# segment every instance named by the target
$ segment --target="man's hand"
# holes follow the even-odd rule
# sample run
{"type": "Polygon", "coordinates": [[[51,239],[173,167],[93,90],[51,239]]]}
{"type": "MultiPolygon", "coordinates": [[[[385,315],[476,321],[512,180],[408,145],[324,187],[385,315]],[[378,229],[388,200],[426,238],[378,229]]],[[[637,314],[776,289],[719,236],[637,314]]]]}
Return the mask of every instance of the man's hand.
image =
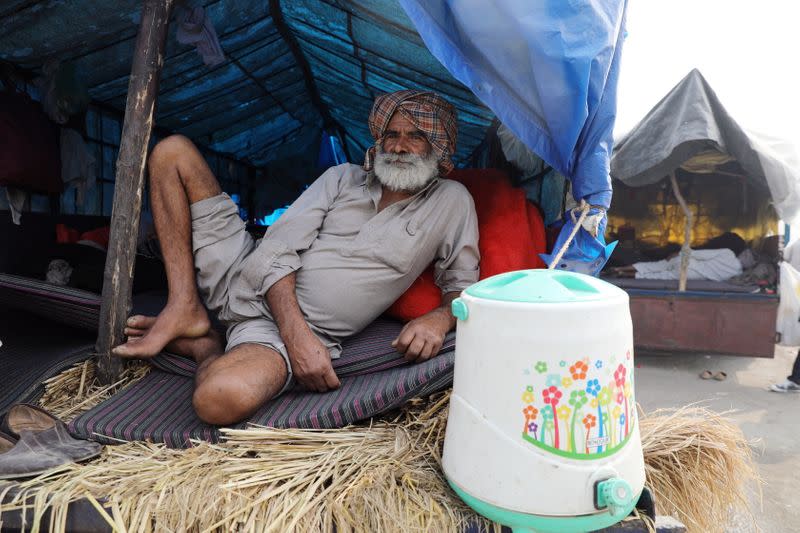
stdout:
{"type": "Polygon", "coordinates": [[[333,369],[328,349],[312,331],[305,320],[297,302],[295,291],[295,273],[291,273],[272,285],[266,295],[268,305],[277,323],[280,333],[288,352],[293,374],[299,383],[311,391],[323,392],[337,388],[341,385],[333,369]]]}
{"type": "Polygon", "coordinates": [[[332,366],[330,355],[327,347],[309,330],[308,335],[304,334],[286,345],[295,379],[308,390],[324,392],[340,387],[340,382],[332,366]]]}
{"type": "Polygon", "coordinates": [[[454,319],[447,308],[441,307],[407,323],[401,331],[397,338],[392,342],[392,346],[396,348],[398,352],[404,354],[405,359],[410,362],[423,362],[438,354],[447,333],[453,326],[454,319]]]}

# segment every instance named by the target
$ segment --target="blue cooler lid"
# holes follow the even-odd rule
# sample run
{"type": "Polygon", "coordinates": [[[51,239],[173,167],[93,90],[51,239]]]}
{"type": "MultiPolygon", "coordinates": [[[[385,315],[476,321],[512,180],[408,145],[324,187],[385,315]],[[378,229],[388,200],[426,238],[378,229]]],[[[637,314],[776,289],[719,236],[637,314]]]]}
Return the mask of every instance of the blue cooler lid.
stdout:
{"type": "Polygon", "coordinates": [[[465,293],[476,298],[500,301],[527,303],[567,303],[599,300],[618,295],[621,290],[615,286],[591,276],[562,270],[537,269],[509,272],[493,276],[476,283],[466,289],[465,293]]]}

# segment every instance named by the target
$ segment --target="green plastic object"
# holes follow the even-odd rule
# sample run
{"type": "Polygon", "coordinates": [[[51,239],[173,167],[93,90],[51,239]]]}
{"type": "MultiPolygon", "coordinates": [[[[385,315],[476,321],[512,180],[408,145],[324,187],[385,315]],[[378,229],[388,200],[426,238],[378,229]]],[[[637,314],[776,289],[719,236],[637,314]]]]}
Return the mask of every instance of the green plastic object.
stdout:
{"type": "Polygon", "coordinates": [[[452,301],[451,305],[451,309],[453,316],[460,320],[465,321],[468,317],[468,310],[466,305],[464,301],[459,298],[457,298],[452,301]]]}
{"type": "Polygon", "coordinates": [[[595,514],[569,517],[543,516],[516,512],[498,507],[476,498],[470,495],[448,480],[450,485],[460,498],[478,513],[487,518],[500,524],[510,527],[514,533],[582,533],[599,530],[615,524],[627,516],[634,508],[638,498],[632,498],[629,504],[613,515],[609,512],[603,512],[595,514]]]}
{"type": "Polygon", "coordinates": [[[617,516],[620,520],[626,516],[630,511],[624,511],[630,503],[633,495],[631,487],[625,480],[618,478],[611,478],[597,483],[597,506],[600,508],[607,508],[612,516],[617,516]]]}
{"type": "Polygon", "coordinates": [[[599,279],[582,274],[559,270],[536,269],[517,271],[496,275],[483,280],[467,288],[464,293],[476,298],[509,302],[530,303],[564,303],[599,300],[614,295],[620,295],[621,289],[599,279]]]}

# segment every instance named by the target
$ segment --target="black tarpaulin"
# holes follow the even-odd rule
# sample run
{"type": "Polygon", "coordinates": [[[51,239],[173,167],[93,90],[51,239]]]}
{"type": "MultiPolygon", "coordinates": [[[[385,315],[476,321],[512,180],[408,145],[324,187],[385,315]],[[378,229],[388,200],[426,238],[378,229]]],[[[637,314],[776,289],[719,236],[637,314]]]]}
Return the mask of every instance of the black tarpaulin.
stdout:
{"type": "Polygon", "coordinates": [[[682,168],[698,177],[704,174],[742,176],[752,184],[769,192],[778,215],[786,221],[795,219],[800,211],[800,166],[793,162],[794,155],[778,143],[759,136],[742,128],[726,110],[710,86],[697,69],[691,72],[674,88],[616,145],[611,162],[611,176],[629,186],[638,187],[656,183],[682,168]]]}

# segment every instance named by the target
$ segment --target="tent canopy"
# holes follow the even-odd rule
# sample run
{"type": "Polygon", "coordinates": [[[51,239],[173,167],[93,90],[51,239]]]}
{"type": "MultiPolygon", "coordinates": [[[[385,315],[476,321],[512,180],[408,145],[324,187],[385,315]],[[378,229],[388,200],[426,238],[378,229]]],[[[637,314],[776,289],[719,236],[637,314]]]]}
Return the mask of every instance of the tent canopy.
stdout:
{"type": "MultiPolygon", "coordinates": [[[[156,125],[187,136],[212,149],[259,167],[278,159],[316,154],[321,131],[337,134],[350,161],[360,162],[371,141],[366,119],[375,95],[405,88],[435,90],[453,103],[459,111],[459,142],[454,162],[463,166],[481,146],[495,114],[535,153],[573,182],[573,196],[595,206],[587,232],[579,231],[563,265],[575,260],[602,266],[607,251],[601,237],[611,196],[609,164],[616,104],[616,88],[624,27],[625,0],[564,2],[560,1],[496,0],[488,10],[483,0],[294,0],[290,2],[251,0],[200,0],[180,3],[175,11],[203,7],[218,35],[225,61],[207,67],[190,45],[180,44],[175,37],[177,23],[171,25],[159,92],[156,125]]],[[[93,101],[113,110],[123,111],[142,0],[97,3],[86,0],[8,0],[0,10],[0,58],[36,73],[52,58],[73,64],[83,75],[93,101]]]]}
{"type": "MultiPolygon", "coordinates": [[[[494,115],[429,53],[404,11],[393,0],[294,0],[282,3],[259,0],[207,0],[190,4],[204,7],[218,35],[225,61],[209,68],[191,45],[180,44],[176,38],[178,7],[170,27],[160,85],[156,121],[159,126],[183,134],[212,149],[259,166],[279,158],[301,155],[315,157],[321,128],[340,134],[352,161],[360,162],[371,141],[366,121],[373,98],[378,94],[411,87],[436,91],[452,102],[459,110],[459,148],[455,160],[462,164],[482,141],[494,115]]],[[[0,58],[38,73],[49,59],[73,63],[87,84],[93,101],[121,112],[124,108],[142,0],[125,0],[99,3],[87,0],[64,2],[11,0],[0,7],[0,58]]]]}
{"type": "Polygon", "coordinates": [[[629,186],[638,187],[652,184],[660,181],[679,169],[694,174],[697,179],[703,175],[743,177],[755,186],[769,192],[778,215],[786,221],[794,220],[800,212],[800,166],[792,164],[793,154],[777,142],[746,131],[731,117],[700,72],[694,69],[678,84],[622,139],[616,144],[611,161],[611,176],[629,186]]]}

